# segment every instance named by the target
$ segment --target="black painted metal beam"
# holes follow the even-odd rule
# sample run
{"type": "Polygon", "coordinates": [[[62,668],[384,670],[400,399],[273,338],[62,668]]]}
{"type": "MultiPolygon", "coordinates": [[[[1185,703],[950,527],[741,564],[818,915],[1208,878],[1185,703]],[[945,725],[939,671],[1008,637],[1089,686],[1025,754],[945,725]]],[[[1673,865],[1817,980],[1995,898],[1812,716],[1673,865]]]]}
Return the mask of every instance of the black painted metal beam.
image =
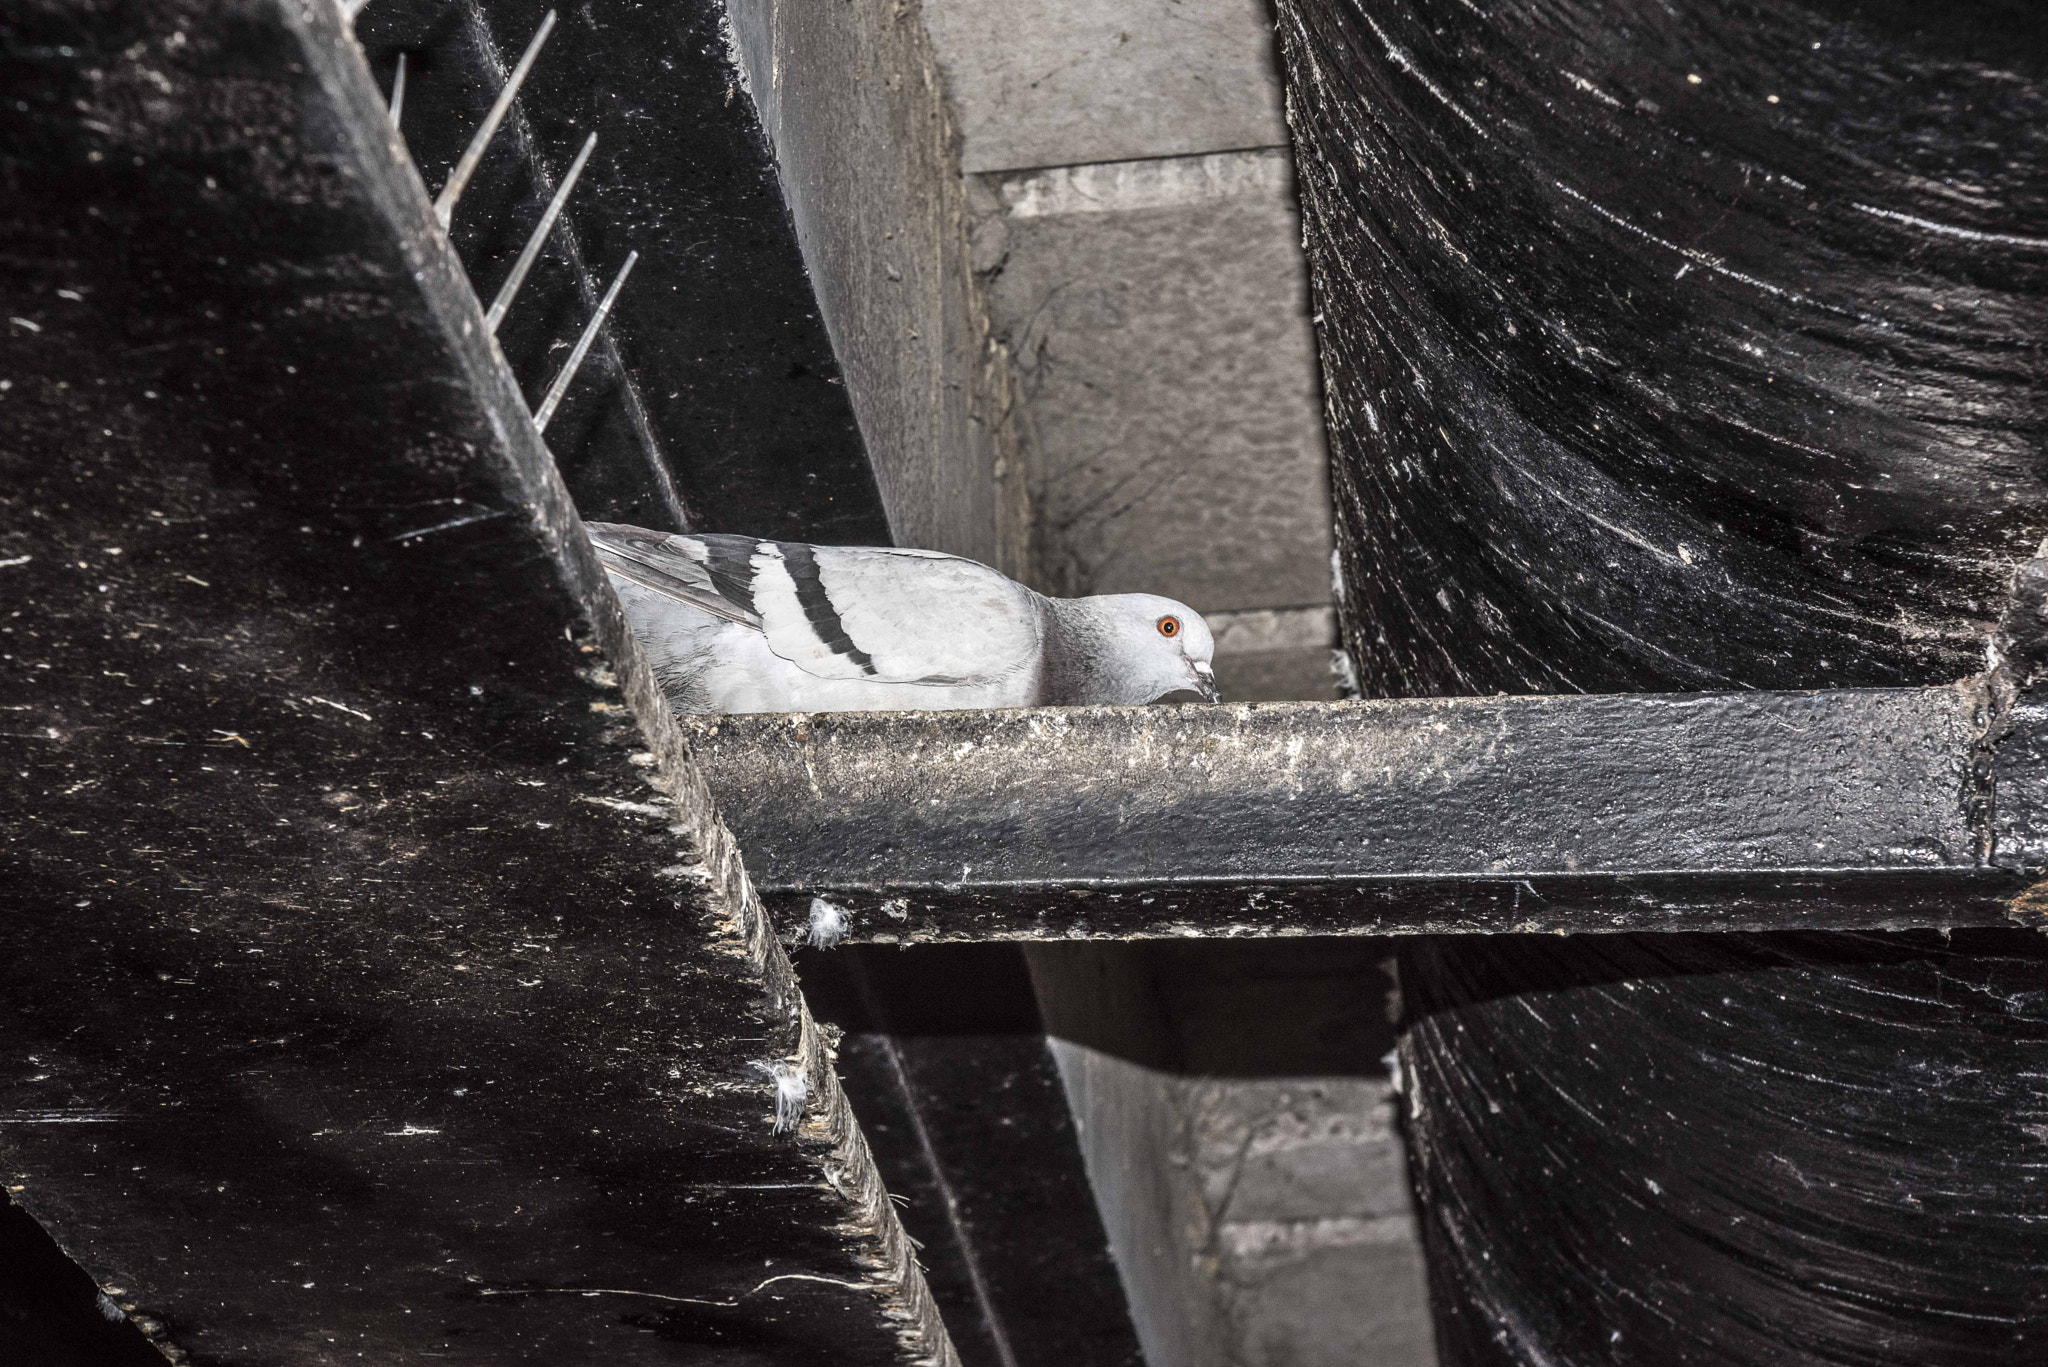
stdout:
{"type": "Polygon", "coordinates": [[[1415,700],[1334,704],[693,718],[684,727],[777,918],[800,924],[816,894],[850,910],[853,938],[879,941],[1110,936],[1963,925],[2004,923],[2027,877],[1994,857],[1989,783],[1982,773],[1989,695],[1967,683],[1950,688],[1415,700]]]}
{"type": "Polygon", "coordinates": [[[169,1356],[210,1363],[882,1363],[952,1360],[951,1349],[790,972],[579,526],[580,522],[334,4],[291,0],[81,0],[0,19],[10,98],[0,110],[0,337],[0,1076],[0,1166],[9,1192],[169,1356]]]}

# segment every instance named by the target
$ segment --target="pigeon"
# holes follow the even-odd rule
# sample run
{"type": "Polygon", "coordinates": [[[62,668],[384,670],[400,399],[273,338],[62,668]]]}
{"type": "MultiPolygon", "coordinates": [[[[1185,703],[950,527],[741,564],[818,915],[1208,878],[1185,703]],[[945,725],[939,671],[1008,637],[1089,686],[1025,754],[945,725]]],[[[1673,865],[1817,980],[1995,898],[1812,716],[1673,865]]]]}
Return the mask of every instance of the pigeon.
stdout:
{"type": "Polygon", "coordinates": [[[726,534],[673,534],[595,521],[587,530],[657,678],[678,711],[723,713],[992,708],[1096,704],[1145,704],[1185,690],[1217,702],[1211,631],[1200,615],[1172,599],[1146,594],[1116,594],[1070,599],[1046,598],[975,560],[919,549],[822,546],[726,534]]]}

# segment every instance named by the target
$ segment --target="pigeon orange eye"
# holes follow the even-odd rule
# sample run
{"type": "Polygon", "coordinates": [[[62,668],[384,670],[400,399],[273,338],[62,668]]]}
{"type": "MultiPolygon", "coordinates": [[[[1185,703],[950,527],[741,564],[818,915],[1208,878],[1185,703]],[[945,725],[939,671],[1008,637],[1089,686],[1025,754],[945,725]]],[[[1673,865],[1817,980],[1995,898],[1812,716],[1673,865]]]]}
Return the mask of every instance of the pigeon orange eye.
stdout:
{"type": "Polygon", "coordinates": [[[1169,615],[1158,619],[1157,628],[1161,635],[1170,638],[1177,636],[1182,629],[1182,625],[1178,618],[1169,615]]]}

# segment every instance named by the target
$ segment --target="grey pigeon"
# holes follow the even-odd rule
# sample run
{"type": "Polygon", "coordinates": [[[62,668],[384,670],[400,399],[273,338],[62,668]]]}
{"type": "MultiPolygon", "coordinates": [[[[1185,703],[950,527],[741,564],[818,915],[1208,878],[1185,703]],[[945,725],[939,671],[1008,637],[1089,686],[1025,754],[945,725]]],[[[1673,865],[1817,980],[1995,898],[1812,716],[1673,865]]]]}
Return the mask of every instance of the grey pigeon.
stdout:
{"type": "Polygon", "coordinates": [[[1065,599],[1047,598],[974,561],[927,550],[820,546],[718,534],[667,534],[625,525],[589,522],[588,530],[657,678],[677,709],[696,712],[919,710],[1082,704],[1142,704],[1188,689],[1216,702],[1212,634],[1200,616],[1174,600],[1140,593],[1065,599]]]}

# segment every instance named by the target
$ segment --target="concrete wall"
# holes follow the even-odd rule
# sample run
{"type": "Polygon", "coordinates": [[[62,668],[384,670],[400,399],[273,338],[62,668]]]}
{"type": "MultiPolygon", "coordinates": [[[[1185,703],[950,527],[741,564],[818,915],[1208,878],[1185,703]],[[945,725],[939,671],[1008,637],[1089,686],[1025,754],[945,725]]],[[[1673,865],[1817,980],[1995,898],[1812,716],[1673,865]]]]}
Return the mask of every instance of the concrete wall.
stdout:
{"type": "Polygon", "coordinates": [[[771,141],[807,264],[859,419],[896,542],[966,555],[1023,576],[1029,573],[1027,503],[1008,432],[1009,368],[993,341],[968,264],[964,189],[957,170],[958,129],[943,96],[931,43],[916,7],[884,0],[730,0],[736,62],[771,141]]]}
{"type": "Polygon", "coordinates": [[[968,173],[1100,163],[1285,145],[1287,141],[1278,69],[1270,41],[1271,15],[1261,0],[925,0],[924,12],[962,132],[961,170],[968,173]]]}
{"type": "Polygon", "coordinates": [[[1410,1206],[1403,1148],[1394,1126],[1393,1093],[1379,1056],[1392,1040],[1383,944],[1303,941],[1035,945],[1026,952],[1111,1245],[1150,1367],[1426,1367],[1435,1361],[1420,1246],[1410,1206]]]}
{"type": "MultiPolygon", "coordinates": [[[[1148,590],[1184,598],[1211,621],[1228,698],[1331,697],[1330,502],[1312,329],[1269,15],[1256,0],[730,0],[737,52],[779,160],[785,189],[898,542],[976,556],[1055,594],[1148,590]]],[[[1422,1367],[1432,1359],[1419,1258],[1377,1044],[1355,1038],[1355,994],[1373,995],[1376,970],[1356,964],[1246,976],[1167,946],[1034,947],[1033,972],[1102,1213],[1150,1367],[1422,1367]],[[1228,1048],[1240,1036],[1279,1050],[1248,1068],[1228,1048]],[[1263,1010],[1260,1029],[1244,1030],[1244,1010],[1263,1010]]],[[[1253,965],[1287,951],[1240,944],[1253,965]]]]}
{"type": "Polygon", "coordinates": [[[897,539],[983,558],[1051,593],[1145,590],[1178,596],[1212,619],[1227,697],[1328,697],[1330,501],[1306,286],[1269,22],[1260,0],[834,0],[732,0],[736,45],[770,137],[897,539]]]}

